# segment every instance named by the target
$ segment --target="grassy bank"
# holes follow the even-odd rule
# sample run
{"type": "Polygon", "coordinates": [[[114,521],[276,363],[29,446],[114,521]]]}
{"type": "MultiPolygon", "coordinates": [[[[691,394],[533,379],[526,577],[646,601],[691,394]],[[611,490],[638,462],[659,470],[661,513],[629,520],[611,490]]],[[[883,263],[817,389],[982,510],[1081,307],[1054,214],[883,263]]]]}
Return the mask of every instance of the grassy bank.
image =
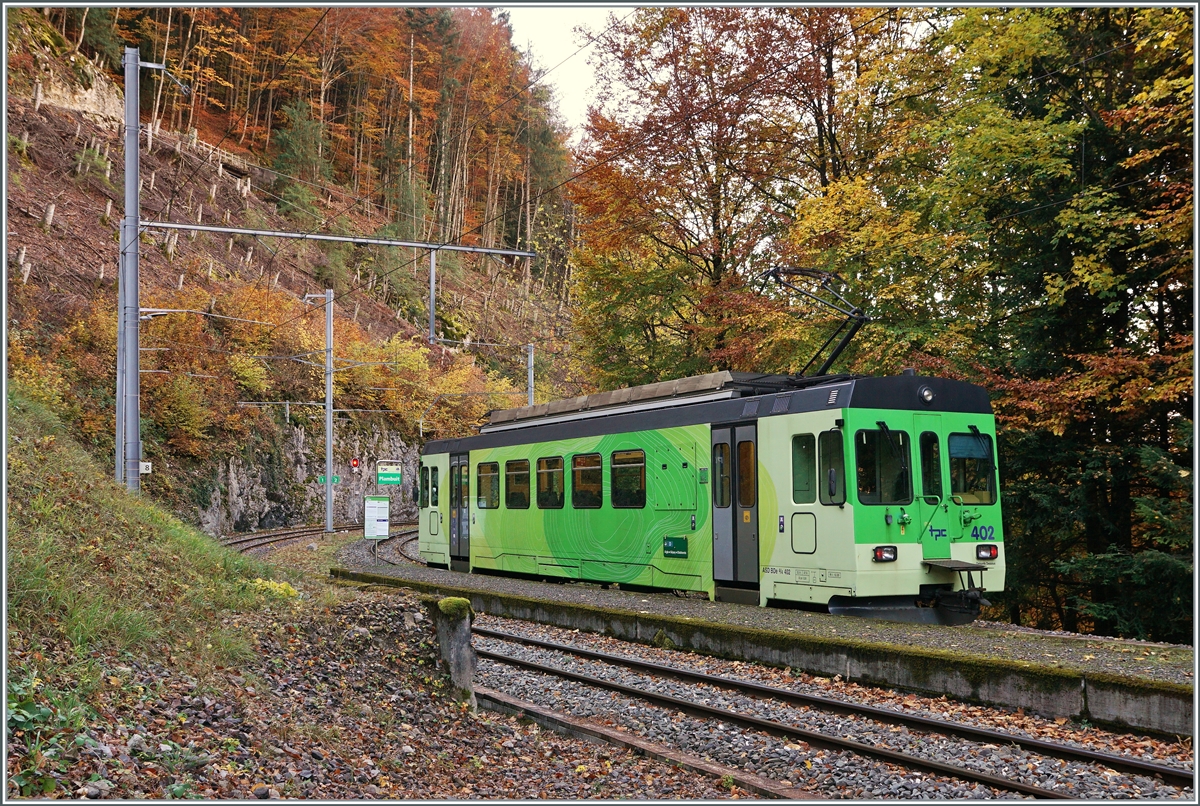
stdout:
{"type": "Polygon", "coordinates": [[[123,664],[148,657],[180,669],[204,685],[214,671],[248,660],[254,650],[232,623],[236,613],[260,610],[270,602],[282,603],[294,591],[269,581],[273,570],[265,564],[231,552],[143,498],[129,494],[70,437],[62,423],[42,405],[23,394],[20,386],[10,386],[8,396],[7,521],[7,736],[27,748],[19,767],[10,767],[10,779],[23,794],[55,791],[54,771],[69,761],[76,730],[121,697],[123,664]]]}

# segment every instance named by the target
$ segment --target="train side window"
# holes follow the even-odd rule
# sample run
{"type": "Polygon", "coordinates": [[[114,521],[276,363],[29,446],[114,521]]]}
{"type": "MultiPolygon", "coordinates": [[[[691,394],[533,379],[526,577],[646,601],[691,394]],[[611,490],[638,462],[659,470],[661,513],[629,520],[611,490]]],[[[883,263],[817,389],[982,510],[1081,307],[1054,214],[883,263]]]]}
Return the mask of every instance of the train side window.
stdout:
{"type": "Polygon", "coordinates": [[[611,499],[613,508],[644,508],[646,500],[645,465],[645,453],[641,450],[614,451],[611,456],[611,499]]]}
{"type": "Polygon", "coordinates": [[[465,508],[469,506],[470,493],[469,476],[469,467],[467,462],[459,466],[459,485],[460,483],[459,498],[460,506],[465,508]]]}
{"type": "Polygon", "coordinates": [[[537,459],[537,508],[542,509],[557,509],[564,507],[564,467],[562,457],[549,457],[537,459]]]}
{"type": "Polygon", "coordinates": [[[714,506],[720,508],[728,508],[731,503],[730,450],[729,443],[720,442],[713,445],[713,488],[714,506]]]}
{"type": "Polygon", "coordinates": [[[439,468],[435,466],[431,468],[430,485],[430,506],[437,507],[439,503],[439,468]]]}
{"type": "Polygon", "coordinates": [[[513,460],[506,463],[505,496],[506,507],[512,509],[529,509],[530,495],[529,460],[513,460]]]}
{"type": "Polygon", "coordinates": [[[936,432],[922,432],[920,439],[920,447],[922,486],[922,495],[927,498],[941,499],[943,495],[943,488],[940,459],[940,443],[936,432]]]}
{"type": "Polygon", "coordinates": [[[739,505],[743,507],[751,507],[755,505],[756,499],[756,478],[755,444],[751,441],[742,441],[737,444],[737,481],[739,505]]]}
{"type": "Polygon", "coordinates": [[[902,430],[859,430],[855,437],[858,498],[862,504],[885,505],[908,504],[912,502],[911,470],[909,464],[910,448],[908,434],[902,430]]]}
{"type": "Polygon", "coordinates": [[[950,434],[948,438],[948,448],[952,494],[959,497],[963,504],[994,504],[996,500],[994,479],[995,473],[994,453],[990,436],[983,434],[950,434]]]}
{"type": "Polygon", "coordinates": [[[477,506],[482,509],[495,509],[499,507],[499,464],[495,462],[484,462],[477,465],[477,506]]]}
{"type": "Polygon", "coordinates": [[[819,452],[819,463],[818,486],[820,502],[824,505],[843,505],[846,499],[844,452],[841,432],[836,429],[820,433],[818,442],[819,452]]]}
{"type": "Polygon", "coordinates": [[[792,442],[792,470],[793,502],[797,504],[810,504],[816,502],[816,444],[815,437],[810,434],[800,434],[794,436],[792,442]]]}
{"type": "Polygon", "coordinates": [[[451,497],[450,502],[450,507],[452,511],[460,508],[461,494],[461,487],[458,466],[453,464],[450,469],[450,473],[449,482],[451,487],[450,492],[451,497]]]}
{"type": "Polygon", "coordinates": [[[419,508],[426,508],[429,506],[430,476],[430,470],[428,466],[420,467],[419,508]]]}
{"type": "Polygon", "coordinates": [[[602,500],[602,458],[600,454],[574,455],[572,462],[572,508],[600,508],[602,500]]]}

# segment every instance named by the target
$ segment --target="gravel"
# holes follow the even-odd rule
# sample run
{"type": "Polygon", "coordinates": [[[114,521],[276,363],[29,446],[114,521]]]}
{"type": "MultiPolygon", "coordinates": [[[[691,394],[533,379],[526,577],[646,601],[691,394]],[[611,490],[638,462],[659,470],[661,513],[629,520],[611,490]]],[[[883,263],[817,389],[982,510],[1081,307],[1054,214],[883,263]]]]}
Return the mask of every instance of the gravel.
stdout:
{"type": "Polygon", "coordinates": [[[908,624],[836,616],[799,610],[755,607],[710,601],[700,593],[679,597],[668,593],[646,593],[607,589],[588,583],[552,584],[512,578],[466,574],[411,564],[399,554],[398,540],[388,541],[380,546],[380,562],[374,561],[368,541],[356,541],[343,548],[336,559],[346,567],[407,580],[637,612],[681,616],[729,625],[790,632],[807,637],[845,638],[895,645],[949,650],[976,656],[1026,662],[1043,666],[1192,685],[1194,681],[1194,653],[1192,647],[1129,642],[1106,638],[1047,632],[988,622],[959,627],[908,624]]]}
{"type": "MultiPolygon", "coordinates": [[[[825,751],[714,721],[685,716],[617,694],[482,659],[477,682],[532,702],[622,726],[649,739],[721,763],[837,798],[1015,798],[1017,794],[909,771],[844,752],[825,751]]],[[[1066,793],[1081,798],[1192,799],[1192,789],[1180,790],[1149,778],[1118,773],[1095,765],[1047,758],[1009,746],[997,746],[926,734],[918,731],[748,697],[723,689],[663,679],[561,653],[477,636],[478,647],[713,706],[889,748],[1066,793]]],[[[885,707],[900,702],[906,711],[944,718],[960,706],[942,699],[924,699],[802,675],[797,678],[773,669],[620,642],[607,638],[491,617],[481,617],[479,625],[703,671],[885,707]]],[[[1191,768],[1191,747],[1068,727],[998,709],[973,708],[967,722],[1057,741],[1070,737],[1079,745],[1111,752],[1124,746],[1147,750],[1141,757],[1191,768]]]]}

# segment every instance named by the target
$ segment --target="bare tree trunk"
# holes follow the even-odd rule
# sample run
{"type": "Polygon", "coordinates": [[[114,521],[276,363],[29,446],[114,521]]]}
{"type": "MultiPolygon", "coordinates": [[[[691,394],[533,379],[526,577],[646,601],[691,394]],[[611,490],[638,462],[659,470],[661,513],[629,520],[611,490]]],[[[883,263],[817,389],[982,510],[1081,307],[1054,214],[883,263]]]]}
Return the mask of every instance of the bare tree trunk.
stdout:
{"type": "Polygon", "coordinates": [[[265,119],[266,131],[264,146],[265,151],[269,146],[272,132],[273,116],[273,100],[274,86],[272,85],[268,92],[266,115],[265,119]]]}
{"type": "Polygon", "coordinates": [[[411,183],[412,172],[413,168],[413,83],[414,51],[415,35],[410,34],[410,54],[409,77],[408,112],[408,130],[407,155],[408,181],[411,183]]]}
{"type": "MultiPolygon", "coordinates": [[[[529,249],[532,242],[531,197],[531,146],[527,146],[525,165],[525,171],[523,195],[523,204],[526,229],[525,248],[529,249]]],[[[532,258],[526,257],[523,283],[525,295],[528,296],[530,289],[532,266],[532,258]]]]}
{"type": "Polygon", "coordinates": [[[86,19],[90,10],[91,9],[85,7],[81,19],[78,39],[75,46],[74,51],[78,53],[85,35],[86,25],[86,19]]]}
{"type": "MultiPolygon", "coordinates": [[[[159,112],[164,84],[166,83],[165,77],[160,75],[158,78],[158,86],[153,107],[148,134],[148,151],[150,146],[159,112]]],[[[162,63],[166,64],[166,56],[169,45],[170,32],[172,21],[172,8],[168,6],[168,11],[167,22],[162,55],[162,63]]]]}
{"type": "MultiPolygon", "coordinates": [[[[253,71],[257,53],[257,41],[258,43],[257,31],[259,20],[256,14],[254,29],[254,35],[252,38],[252,48],[247,70],[245,71],[246,89],[246,111],[242,118],[242,130],[239,139],[239,144],[243,143],[247,135],[253,80],[253,71]]],[[[230,111],[233,112],[234,107],[230,106],[230,111]]]]}

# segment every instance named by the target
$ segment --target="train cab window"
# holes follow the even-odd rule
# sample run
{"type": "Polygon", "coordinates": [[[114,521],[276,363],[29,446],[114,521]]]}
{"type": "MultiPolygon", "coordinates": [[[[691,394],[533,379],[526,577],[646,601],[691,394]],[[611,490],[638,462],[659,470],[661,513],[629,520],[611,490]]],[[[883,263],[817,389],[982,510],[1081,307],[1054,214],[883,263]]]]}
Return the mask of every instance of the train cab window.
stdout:
{"type": "Polygon", "coordinates": [[[564,507],[564,468],[562,456],[537,459],[537,507],[541,509],[557,509],[564,507]]]}
{"type": "Polygon", "coordinates": [[[712,460],[713,472],[713,492],[714,506],[720,508],[730,507],[731,502],[730,449],[729,443],[720,442],[713,445],[713,456],[712,460]]]}
{"type": "Polygon", "coordinates": [[[430,497],[430,507],[437,507],[439,503],[439,468],[435,466],[430,469],[430,485],[429,489],[430,497]]]}
{"type": "Polygon", "coordinates": [[[613,508],[644,508],[646,500],[645,465],[645,453],[641,450],[614,451],[611,456],[611,498],[613,508]]]}
{"type": "Polygon", "coordinates": [[[572,504],[574,508],[600,508],[602,499],[602,458],[600,454],[574,455],[572,462],[572,504]]]}
{"type": "Polygon", "coordinates": [[[756,478],[755,443],[751,441],[742,441],[737,444],[737,485],[739,505],[743,507],[753,507],[756,502],[756,478]]]}
{"type": "Polygon", "coordinates": [[[430,469],[427,465],[420,468],[419,497],[419,508],[427,508],[429,505],[430,481],[430,469]]]}
{"type": "Polygon", "coordinates": [[[797,504],[813,504],[816,500],[816,444],[815,437],[810,434],[802,434],[793,436],[792,443],[792,472],[793,502],[797,504]]]}
{"type": "Polygon", "coordinates": [[[818,441],[819,455],[818,489],[820,502],[824,505],[843,505],[846,500],[846,490],[844,452],[841,430],[832,430],[820,433],[818,441]]]}
{"type": "Polygon", "coordinates": [[[484,462],[477,465],[477,506],[481,509],[494,509],[499,507],[499,466],[497,462],[484,462]]]}
{"type": "Polygon", "coordinates": [[[972,432],[971,434],[950,434],[948,438],[948,448],[952,494],[959,497],[964,504],[994,504],[996,500],[994,479],[995,471],[994,455],[991,436],[972,432]]]}
{"type": "Polygon", "coordinates": [[[506,507],[512,509],[528,509],[530,502],[530,468],[528,460],[514,460],[506,462],[505,469],[505,497],[506,507]]]}
{"type": "Polygon", "coordinates": [[[877,430],[859,430],[855,436],[858,498],[862,504],[879,505],[909,504],[913,501],[909,458],[911,454],[908,434],[902,431],[881,428],[877,430]]]}
{"type": "MultiPolygon", "coordinates": [[[[922,496],[929,499],[936,499],[940,500],[943,495],[943,489],[940,458],[940,443],[936,432],[922,432],[919,443],[920,450],[922,485],[922,496]]],[[[928,503],[935,503],[931,500],[928,503]]]]}

